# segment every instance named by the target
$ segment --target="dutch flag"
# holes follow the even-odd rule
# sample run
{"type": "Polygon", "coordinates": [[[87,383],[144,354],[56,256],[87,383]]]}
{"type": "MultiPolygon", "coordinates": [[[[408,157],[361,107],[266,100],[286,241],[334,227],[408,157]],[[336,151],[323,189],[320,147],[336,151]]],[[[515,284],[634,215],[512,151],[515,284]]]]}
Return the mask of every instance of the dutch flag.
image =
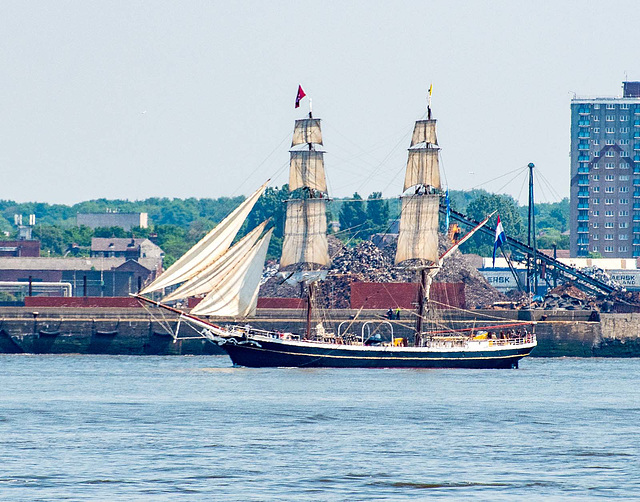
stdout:
{"type": "Polygon", "coordinates": [[[495,264],[496,252],[499,246],[502,246],[506,241],[506,237],[499,215],[498,216],[496,228],[493,252],[493,268],[495,268],[495,264]]]}

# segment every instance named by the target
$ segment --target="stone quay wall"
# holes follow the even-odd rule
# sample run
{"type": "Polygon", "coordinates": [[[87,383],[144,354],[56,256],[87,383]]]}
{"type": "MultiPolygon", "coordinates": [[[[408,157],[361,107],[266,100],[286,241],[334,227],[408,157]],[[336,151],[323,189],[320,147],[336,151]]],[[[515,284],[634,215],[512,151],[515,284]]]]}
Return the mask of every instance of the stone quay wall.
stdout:
{"type": "MultiPolygon", "coordinates": [[[[140,355],[223,354],[218,346],[202,339],[184,339],[175,341],[171,335],[178,327],[177,318],[159,309],[125,308],[47,308],[1,307],[0,312],[0,353],[59,354],[119,354],[140,355]]],[[[494,330],[500,330],[499,321],[509,321],[515,323],[535,320],[538,346],[531,355],[539,357],[640,357],[640,314],[598,314],[591,311],[577,311],[480,310],[459,313],[447,320],[447,325],[461,327],[497,326],[494,330]]],[[[357,311],[345,309],[328,311],[324,326],[329,331],[343,334],[347,331],[357,336],[379,333],[386,339],[390,339],[392,326],[394,337],[413,338],[413,321],[405,311],[400,320],[384,320],[386,310],[357,311]]],[[[300,333],[305,329],[304,312],[297,309],[259,309],[257,316],[241,322],[261,329],[300,333]]],[[[187,323],[181,322],[179,334],[181,338],[195,337],[196,333],[187,323]]],[[[237,323],[233,318],[210,320],[221,325],[237,323]]]]}

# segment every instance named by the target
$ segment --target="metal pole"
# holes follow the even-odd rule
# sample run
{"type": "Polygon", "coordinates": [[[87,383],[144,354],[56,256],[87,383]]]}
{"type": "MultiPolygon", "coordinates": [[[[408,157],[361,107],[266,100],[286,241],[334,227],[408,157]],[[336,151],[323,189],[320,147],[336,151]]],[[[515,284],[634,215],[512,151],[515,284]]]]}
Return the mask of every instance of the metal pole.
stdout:
{"type": "Polygon", "coordinates": [[[531,240],[530,245],[532,248],[532,261],[533,289],[533,294],[536,295],[538,287],[537,258],[536,234],[535,223],[535,214],[534,191],[534,176],[533,172],[535,165],[529,162],[528,167],[530,172],[529,179],[529,236],[531,240]]]}

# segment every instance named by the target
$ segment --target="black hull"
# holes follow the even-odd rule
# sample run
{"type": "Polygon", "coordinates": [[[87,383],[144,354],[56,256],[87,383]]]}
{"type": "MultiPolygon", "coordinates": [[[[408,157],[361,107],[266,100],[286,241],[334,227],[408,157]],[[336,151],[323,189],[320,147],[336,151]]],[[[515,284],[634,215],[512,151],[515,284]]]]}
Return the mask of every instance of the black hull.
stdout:
{"type": "Polygon", "coordinates": [[[295,367],[358,368],[459,368],[482,369],[502,369],[517,368],[519,360],[531,352],[532,346],[513,347],[496,350],[484,350],[440,352],[421,348],[398,350],[376,350],[369,348],[347,349],[329,345],[312,346],[264,341],[245,341],[237,342],[233,339],[223,344],[222,348],[228,353],[234,364],[249,367],[295,367]]]}

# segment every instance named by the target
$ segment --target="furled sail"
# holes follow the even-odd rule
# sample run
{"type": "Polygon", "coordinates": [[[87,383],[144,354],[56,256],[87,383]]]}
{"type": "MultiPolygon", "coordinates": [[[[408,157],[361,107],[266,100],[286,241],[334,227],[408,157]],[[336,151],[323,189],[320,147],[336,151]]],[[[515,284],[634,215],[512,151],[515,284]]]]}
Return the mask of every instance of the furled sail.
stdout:
{"type": "Polygon", "coordinates": [[[433,194],[429,195],[417,195],[402,197],[402,207],[395,263],[399,264],[407,260],[417,259],[439,264],[438,243],[438,223],[439,195],[433,194]]]}
{"type": "Polygon", "coordinates": [[[425,120],[418,120],[415,124],[411,142],[411,147],[423,143],[427,143],[433,145],[437,145],[436,126],[436,120],[432,119],[425,120]]]}
{"type": "Polygon", "coordinates": [[[226,317],[245,317],[255,313],[260,283],[265,259],[273,229],[271,229],[253,246],[250,252],[245,254],[243,259],[239,260],[234,267],[225,274],[221,273],[213,279],[216,287],[190,312],[195,315],[202,315],[226,317]]]}
{"type": "Polygon", "coordinates": [[[190,279],[216,260],[226,252],[254,205],[266,188],[266,182],[194,246],[140,293],[147,294],[190,279]]]}
{"type": "Polygon", "coordinates": [[[328,250],[326,212],[326,199],[310,199],[293,199],[288,201],[282,255],[280,263],[281,268],[297,264],[315,264],[321,266],[330,265],[330,260],[328,250]]]}
{"type": "Polygon", "coordinates": [[[417,185],[430,186],[436,188],[440,188],[440,176],[438,158],[439,149],[435,148],[419,148],[409,150],[409,154],[404,184],[404,190],[417,185]]]}
{"type": "Polygon", "coordinates": [[[295,120],[294,130],[291,147],[303,144],[318,144],[322,145],[322,135],[320,125],[320,119],[308,118],[295,120]]]}
{"type": "Polygon", "coordinates": [[[237,263],[245,258],[244,257],[251,250],[262,234],[267,223],[267,220],[259,225],[235,244],[224,254],[218,259],[188,281],[183,284],[177,289],[162,299],[162,303],[207,293],[213,290],[217,285],[217,281],[221,275],[225,275],[235,268],[237,263]]]}
{"type": "Polygon", "coordinates": [[[299,188],[306,187],[327,193],[327,188],[323,156],[324,152],[312,150],[303,150],[299,151],[290,151],[290,160],[289,189],[294,190],[299,188]]]}

